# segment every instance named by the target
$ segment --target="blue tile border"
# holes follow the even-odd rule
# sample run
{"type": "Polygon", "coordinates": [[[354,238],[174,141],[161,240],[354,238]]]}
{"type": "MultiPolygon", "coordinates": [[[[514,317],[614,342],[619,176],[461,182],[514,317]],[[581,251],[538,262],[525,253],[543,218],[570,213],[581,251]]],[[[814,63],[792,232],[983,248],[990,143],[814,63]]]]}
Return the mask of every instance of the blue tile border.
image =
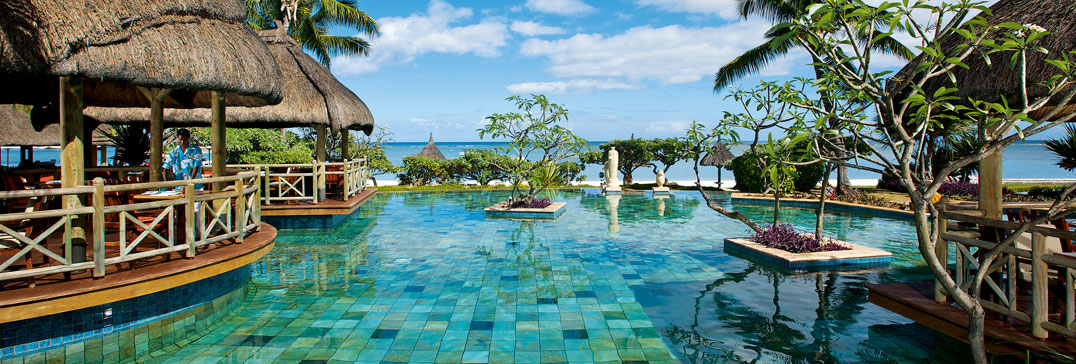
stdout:
{"type": "MultiPolygon", "coordinates": [[[[874,217],[884,217],[907,221],[914,221],[914,214],[910,212],[850,204],[837,201],[827,201],[825,208],[827,212],[841,212],[864,215],[874,217]]],[[[751,198],[734,196],[730,198],[732,203],[738,203],[756,205],[772,205],[774,200],[763,198],[751,198]]],[[[787,200],[781,199],[782,206],[787,206],[812,209],[817,208],[818,203],[815,201],[791,200],[787,200]]]]}
{"type": "Polygon", "coordinates": [[[250,265],[181,286],[139,297],[57,314],[0,324],[0,359],[7,359],[55,349],[97,338],[142,327],[161,320],[191,311],[243,287],[250,280],[250,265]]]}

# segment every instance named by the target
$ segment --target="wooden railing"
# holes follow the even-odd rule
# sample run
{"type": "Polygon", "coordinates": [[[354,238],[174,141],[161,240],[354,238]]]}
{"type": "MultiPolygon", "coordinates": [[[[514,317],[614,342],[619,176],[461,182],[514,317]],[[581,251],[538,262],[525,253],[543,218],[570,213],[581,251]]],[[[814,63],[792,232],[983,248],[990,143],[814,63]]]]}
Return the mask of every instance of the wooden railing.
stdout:
{"type": "MultiPolygon", "coordinates": [[[[940,224],[943,228],[935,251],[942,261],[949,261],[949,244],[955,247],[955,268],[948,270],[961,290],[968,291],[974,283],[974,275],[982,269],[988,270],[983,282],[980,301],[984,309],[1026,322],[1030,325],[1033,337],[1045,338],[1052,332],[1076,338],[1076,296],[1073,291],[1076,278],[1076,255],[1068,254],[1051,248],[1053,242],[1059,242],[1063,239],[1076,241],[1076,232],[1056,229],[1051,226],[1039,225],[1028,228],[1024,236],[1001,248],[1000,254],[989,267],[983,267],[982,257],[989,251],[996,248],[1003,237],[1009,236],[1020,227],[1020,223],[996,220],[959,212],[941,212],[940,224]],[[957,226],[956,221],[967,228],[950,231],[948,226],[957,226]],[[1025,299],[1029,293],[1031,297],[1031,304],[1027,305],[1025,299]]],[[[936,281],[935,300],[942,303],[946,300],[945,290],[936,281]]]]}
{"type": "Polygon", "coordinates": [[[180,253],[189,258],[196,257],[199,247],[220,242],[242,243],[245,235],[260,226],[261,175],[250,171],[231,176],[179,181],[108,185],[100,178],[93,179],[92,186],[0,192],[0,199],[29,199],[27,211],[0,214],[0,242],[5,246],[0,251],[0,281],[25,278],[33,285],[35,277],[92,269],[94,277],[104,277],[107,267],[158,256],[170,257],[171,253],[180,253]],[[229,187],[222,191],[208,192],[195,191],[194,184],[228,183],[229,187]],[[137,192],[181,188],[182,195],[152,197],[137,192]],[[41,264],[35,264],[33,253],[42,256],[41,264]],[[73,249],[83,245],[89,252],[73,249]],[[62,234],[58,242],[56,236],[62,234]]]}
{"type": "Polygon", "coordinates": [[[361,158],[354,160],[346,160],[342,162],[312,162],[308,164],[230,164],[228,168],[237,170],[256,171],[262,175],[263,183],[263,196],[262,203],[266,205],[287,201],[309,201],[316,203],[324,197],[319,195],[319,190],[323,191],[326,187],[326,180],[338,175],[340,193],[343,201],[363,191],[367,186],[368,175],[366,160],[361,158]]]}

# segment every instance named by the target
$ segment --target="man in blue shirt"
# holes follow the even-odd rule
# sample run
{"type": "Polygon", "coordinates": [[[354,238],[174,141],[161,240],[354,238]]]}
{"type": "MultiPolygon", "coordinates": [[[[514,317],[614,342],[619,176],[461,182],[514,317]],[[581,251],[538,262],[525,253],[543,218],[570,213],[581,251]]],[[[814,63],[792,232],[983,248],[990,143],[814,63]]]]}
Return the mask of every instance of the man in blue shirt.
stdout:
{"type": "MultiPolygon", "coordinates": [[[[200,147],[190,145],[190,132],[186,129],[178,129],[177,134],[179,145],[170,152],[168,161],[164,164],[163,169],[172,172],[174,180],[181,180],[198,179],[202,178],[202,166],[204,159],[203,154],[200,147]]],[[[195,184],[195,189],[200,190],[204,187],[199,184],[195,184]]]]}

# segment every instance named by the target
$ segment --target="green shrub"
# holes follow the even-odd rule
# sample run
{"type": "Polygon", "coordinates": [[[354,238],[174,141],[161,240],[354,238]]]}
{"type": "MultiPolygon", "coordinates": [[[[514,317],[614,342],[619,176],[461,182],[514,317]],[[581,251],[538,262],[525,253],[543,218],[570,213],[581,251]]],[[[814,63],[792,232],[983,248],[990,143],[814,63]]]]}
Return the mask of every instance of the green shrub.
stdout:
{"type": "Polygon", "coordinates": [[[766,183],[764,175],[764,171],[760,168],[757,157],[746,150],[743,154],[735,158],[726,164],[726,168],[733,172],[736,184],[734,188],[742,192],[753,193],[759,193],[763,192],[766,183]]]}
{"type": "Polygon", "coordinates": [[[825,172],[825,164],[820,162],[807,165],[796,166],[797,177],[793,180],[794,190],[802,192],[808,192],[819,184],[825,172]]]}
{"type": "Polygon", "coordinates": [[[442,183],[454,179],[450,172],[452,168],[450,161],[429,158],[418,156],[408,156],[403,158],[403,162],[402,173],[397,175],[400,184],[415,185],[426,185],[433,182],[442,183]]]}

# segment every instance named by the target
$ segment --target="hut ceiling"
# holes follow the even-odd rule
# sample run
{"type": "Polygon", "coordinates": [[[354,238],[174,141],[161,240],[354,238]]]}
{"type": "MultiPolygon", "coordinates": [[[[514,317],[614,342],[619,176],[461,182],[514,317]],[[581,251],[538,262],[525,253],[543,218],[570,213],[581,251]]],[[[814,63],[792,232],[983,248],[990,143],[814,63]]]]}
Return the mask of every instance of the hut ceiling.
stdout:
{"type": "MultiPolygon", "coordinates": [[[[339,81],[324,67],[302,51],[297,43],[280,30],[258,31],[278,64],[283,76],[282,82],[283,100],[277,105],[258,107],[229,107],[226,112],[226,124],[231,127],[311,127],[317,125],[324,125],[335,130],[348,129],[372,132],[374,121],[372,115],[364,102],[339,81]]],[[[83,114],[109,124],[134,124],[145,123],[149,117],[149,110],[144,108],[121,108],[87,107],[83,114]]],[[[185,110],[165,109],[163,122],[168,126],[209,126],[210,109],[189,109],[185,110]]]]}
{"type": "MultiPolygon", "coordinates": [[[[1028,76],[1029,94],[1031,98],[1044,96],[1048,91],[1040,84],[1058,71],[1044,60],[1059,57],[1061,53],[1076,50],[1076,24],[1072,16],[1076,11],[1076,1],[1066,0],[1002,0],[990,7],[994,16],[985,18],[991,24],[1013,22],[1020,24],[1037,24],[1052,33],[1039,39],[1037,44],[1050,51],[1049,55],[1038,52],[1028,53],[1028,76]]],[[[956,68],[954,73],[959,89],[957,96],[965,100],[969,97],[990,101],[1000,101],[1003,96],[1011,102],[1019,99],[1019,73],[1009,66],[1011,53],[996,53],[991,56],[991,67],[982,57],[974,55],[964,60],[970,69],[956,68]]],[[[922,87],[929,93],[941,87],[953,87],[952,81],[947,77],[942,76],[931,79],[922,87]]],[[[894,79],[908,79],[925,56],[921,54],[895,75],[894,79]]],[[[949,53],[965,39],[953,33],[941,40],[943,49],[949,53]]],[[[1065,105],[1065,112],[1076,112],[1076,104],[1065,105]]],[[[998,38],[1002,36],[1001,30],[995,30],[988,38],[998,38]]],[[[1039,110],[1031,116],[1046,114],[1047,110],[1039,110]]],[[[1053,100],[1055,106],[1058,100],[1053,100]]]]}
{"type": "Polygon", "coordinates": [[[85,79],[84,104],[91,105],[125,107],[148,106],[148,99],[137,86],[175,89],[163,105],[170,108],[210,107],[210,90],[229,92],[226,101],[229,105],[262,105],[276,103],[281,99],[280,72],[266,47],[246,24],[246,8],[241,0],[153,0],[131,1],[87,0],[5,0],[0,4],[0,70],[11,86],[0,90],[0,101],[40,105],[55,101],[58,94],[57,76],[76,76],[85,79]]]}

